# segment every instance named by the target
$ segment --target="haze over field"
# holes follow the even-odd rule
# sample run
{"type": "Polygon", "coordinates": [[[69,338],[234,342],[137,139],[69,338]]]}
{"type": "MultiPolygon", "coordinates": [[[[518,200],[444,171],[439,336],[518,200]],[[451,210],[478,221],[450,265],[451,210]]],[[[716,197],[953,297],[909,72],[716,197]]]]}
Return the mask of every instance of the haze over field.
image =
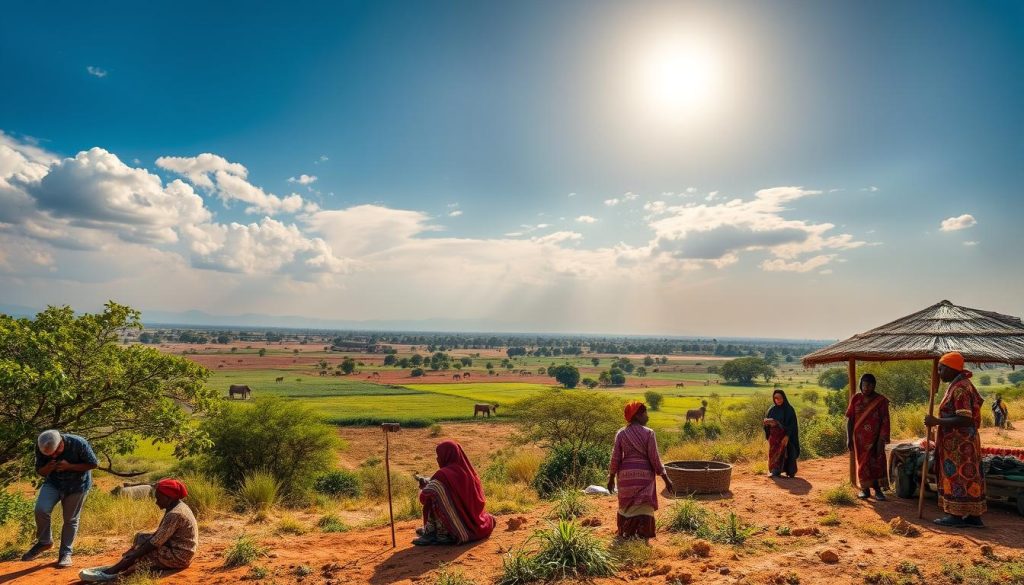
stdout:
{"type": "Polygon", "coordinates": [[[11,6],[0,23],[0,60],[6,90],[0,96],[0,304],[37,309],[51,302],[94,311],[111,298],[159,315],[202,313],[225,319],[247,314],[315,320],[437,329],[815,338],[837,339],[948,298],[956,303],[1021,315],[1020,228],[1024,143],[1024,7],[1013,2],[935,7],[932,3],[761,3],[547,2],[413,4],[282,5],[250,11],[208,4],[11,6]]]}

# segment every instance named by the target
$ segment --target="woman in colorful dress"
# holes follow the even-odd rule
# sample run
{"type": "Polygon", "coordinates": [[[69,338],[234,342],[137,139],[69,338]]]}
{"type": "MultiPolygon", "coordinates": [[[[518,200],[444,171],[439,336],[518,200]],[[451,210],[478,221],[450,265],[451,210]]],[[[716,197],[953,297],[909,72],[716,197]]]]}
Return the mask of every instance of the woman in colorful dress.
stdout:
{"type": "Polygon", "coordinates": [[[418,538],[412,541],[414,545],[459,544],[488,538],[495,527],[495,518],[485,511],[485,499],[481,482],[474,468],[457,442],[449,440],[441,443],[435,448],[439,469],[431,478],[417,477],[421,490],[419,496],[423,509],[424,527],[417,529],[418,538]]]}
{"type": "Polygon", "coordinates": [[[655,512],[658,508],[656,476],[662,476],[668,493],[674,493],[674,487],[666,472],[659,455],[654,431],[645,426],[649,419],[645,405],[638,401],[631,401],[625,405],[624,416],[628,425],[618,431],[615,438],[607,488],[614,494],[618,481],[618,493],[617,534],[619,538],[636,538],[649,539],[655,536],[655,512]]]}
{"type": "Polygon", "coordinates": [[[960,353],[952,352],[944,355],[939,359],[938,374],[941,380],[950,383],[939,405],[939,416],[926,415],[924,423],[927,427],[937,426],[936,441],[936,474],[939,496],[939,506],[947,515],[934,521],[937,525],[953,527],[984,527],[981,516],[987,509],[985,484],[981,468],[981,446],[978,430],[981,423],[981,408],[983,400],[971,380],[972,372],[965,369],[965,360],[960,353]]]}
{"type": "Polygon", "coordinates": [[[889,402],[886,397],[876,392],[876,378],[871,374],[864,374],[859,381],[860,392],[853,397],[846,412],[847,422],[847,446],[855,455],[858,481],[861,491],[859,495],[860,499],[869,499],[873,487],[878,501],[886,500],[883,490],[888,487],[887,461],[885,447],[889,441],[890,429],[889,402]]]}
{"type": "Polygon", "coordinates": [[[783,472],[789,477],[795,477],[797,470],[797,459],[800,453],[798,420],[796,413],[783,390],[777,388],[773,393],[773,400],[774,404],[768,411],[763,421],[765,435],[769,442],[769,469],[772,478],[780,477],[783,472]]]}

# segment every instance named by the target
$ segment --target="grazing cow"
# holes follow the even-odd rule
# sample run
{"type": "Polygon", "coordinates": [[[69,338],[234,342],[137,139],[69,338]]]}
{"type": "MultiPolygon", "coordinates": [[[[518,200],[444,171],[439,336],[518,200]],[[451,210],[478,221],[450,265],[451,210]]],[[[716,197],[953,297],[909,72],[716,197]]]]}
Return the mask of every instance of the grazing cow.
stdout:
{"type": "Polygon", "coordinates": [[[371,376],[375,379],[380,379],[380,373],[378,372],[373,372],[371,376]]]}
{"type": "Polygon", "coordinates": [[[277,377],[275,380],[275,382],[279,383],[284,381],[284,377],[283,376],[281,377],[277,377]]]}
{"type": "Polygon", "coordinates": [[[133,484],[125,483],[124,485],[115,487],[112,491],[112,495],[135,500],[143,500],[152,497],[154,490],[153,484],[133,484]]]}
{"type": "Polygon", "coordinates": [[[491,417],[493,413],[496,417],[497,404],[492,405],[490,404],[475,404],[473,417],[475,418],[478,413],[482,414],[486,414],[487,417],[491,417]]]}
{"type": "Polygon", "coordinates": [[[464,379],[467,379],[471,377],[471,374],[468,372],[467,372],[463,374],[462,375],[464,379]]]}
{"type": "Polygon", "coordinates": [[[703,424],[707,405],[707,400],[702,400],[702,406],[698,409],[692,409],[687,411],[686,416],[686,422],[692,421],[698,421],[703,424]]]}
{"type": "Polygon", "coordinates": [[[462,380],[462,376],[459,374],[454,374],[453,376],[453,380],[456,381],[460,381],[462,380]]]}
{"type": "Polygon", "coordinates": [[[682,382],[680,382],[675,385],[676,388],[685,387],[685,384],[682,382]]]}
{"type": "Polygon", "coordinates": [[[247,399],[251,397],[251,388],[246,385],[231,385],[229,388],[229,398],[233,400],[236,394],[241,396],[243,400],[247,399]]]}
{"type": "Polygon", "coordinates": [[[325,370],[321,370],[317,373],[319,373],[319,376],[323,376],[327,375],[327,371],[325,370]]]}

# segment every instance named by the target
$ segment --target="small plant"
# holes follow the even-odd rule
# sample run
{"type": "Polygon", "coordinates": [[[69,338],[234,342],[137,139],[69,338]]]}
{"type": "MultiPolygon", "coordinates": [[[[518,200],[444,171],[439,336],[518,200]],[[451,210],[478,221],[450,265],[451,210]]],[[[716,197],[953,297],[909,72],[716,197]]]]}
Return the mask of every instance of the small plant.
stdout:
{"type": "Polygon", "coordinates": [[[275,532],[280,535],[301,535],[308,532],[308,528],[294,517],[288,516],[281,519],[278,523],[275,532]]]}
{"type": "Polygon", "coordinates": [[[905,575],[920,575],[920,570],[916,564],[910,561],[904,560],[899,563],[895,568],[896,572],[905,575]]]}
{"type": "Polygon", "coordinates": [[[440,424],[434,423],[428,429],[428,435],[433,438],[436,438],[441,436],[443,432],[443,428],[440,424]]]}
{"type": "Polygon", "coordinates": [[[733,512],[730,512],[726,517],[718,519],[714,527],[709,534],[711,540],[718,543],[734,545],[741,545],[751,536],[757,532],[757,527],[743,523],[742,519],[733,512]]]}
{"type": "Polygon", "coordinates": [[[142,567],[117,580],[120,585],[157,585],[159,582],[159,575],[146,567],[142,567]]]}
{"type": "Polygon", "coordinates": [[[237,538],[235,542],[224,551],[225,561],[224,565],[229,568],[249,565],[257,559],[265,555],[267,551],[262,547],[252,538],[246,535],[242,535],[237,538]]]}
{"type": "Polygon", "coordinates": [[[337,516],[333,514],[327,514],[319,519],[317,523],[318,528],[325,533],[344,532],[348,531],[349,527],[337,516]]]}
{"type": "Polygon", "coordinates": [[[615,540],[610,548],[611,555],[618,566],[630,568],[640,568],[651,564],[657,558],[657,551],[644,540],[632,538],[615,540]]]}
{"type": "Polygon", "coordinates": [[[850,506],[854,505],[856,501],[856,497],[850,484],[848,483],[843,483],[832,488],[825,490],[821,496],[824,502],[834,506],[850,506]]]}
{"type": "Polygon", "coordinates": [[[684,498],[676,502],[669,511],[666,526],[667,530],[674,532],[683,532],[696,534],[706,526],[712,515],[709,510],[692,498],[684,498]]]}
{"type": "Polygon", "coordinates": [[[892,532],[890,526],[882,522],[867,522],[869,523],[858,524],[857,526],[858,530],[867,535],[878,538],[887,538],[891,536],[892,532]]]}
{"type": "Polygon", "coordinates": [[[523,549],[516,549],[502,556],[502,572],[496,581],[496,585],[523,585],[544,579],[544,573],[535,558],[523,549]]]}
{"type": "Polygon", "coordinates": [[[614,573],[615,563],[605,545],[590,531],[573,522],[562,520],[550,530],[535,533],[534,537],[540,544],[535,559],[543,571],[546,580],[556,580],[570,578],[608,576],[614,573]]]}
{"type": "Polygon", "coordinates": [[[581,491],[570,489],[566,489],[558,492],[556,495],[555,505],[552,512],[555,517],[561,520],[571,520],[582,517],[589,513],[592,508],[590,503],[581,491]]]}
{"type": "Polygon", "coordinates": [[[786,525],[776,527],[776,533],[780,536],[790,536],[792,531],[790,527],[786,525]]]}
{"type": "Polygon", "coordinates": [[[433,585],[475,585],[474,581],[465,576],[461,570],[455,569],[446,564],[441,564],[438,569],[438,573],[433,585]]]}
{"type": "Polygon", "coordinates": [[[265,471],[253,471],[246,475],[238,491],[237,496],[240,504],[245,510],[254,511],[266,511],[274,507],[278,501],[280,485],[273,475],[265,471]]]}
{"type": "Polygon", "coordinates": [[[307,565],[301,565],[296,567],[294,571],[296,576],[302,578],[310,575],[313,573],[313,569],[307,565]]]}
{"type": "Polygon", "coordinates": [[[839,516],[834,509],[824,516],[819,520],[819,524],[823,526],[828,526],[832,527],[841,525],[841,520],[839,516]]]}
{"type": "Polygon", "coordinates": [[[247,578],[253,580],[259,580],[267,578],[270,574],[270,572],[266,567],[255,565],[250,567],[247,578]]]}
{"type": "Polygon", "coordinates": [[[314,483],[314,489],[319,493],[334,496],[340,496],[356,498],[361,495],[361,487],[359,475],[357,473],[345,470],[334,470],[318,477],[314,483]]]}

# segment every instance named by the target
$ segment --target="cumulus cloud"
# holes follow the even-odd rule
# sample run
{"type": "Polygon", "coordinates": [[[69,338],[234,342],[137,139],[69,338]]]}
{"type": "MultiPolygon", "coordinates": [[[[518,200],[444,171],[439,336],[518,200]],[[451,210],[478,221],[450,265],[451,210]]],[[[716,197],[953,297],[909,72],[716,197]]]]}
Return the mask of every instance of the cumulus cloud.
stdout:
{"type": "Polygon", "coordinates": [[[464,213],[460,210],[456,209],[448,213],[449,218],[450,217],[458,217],[462,215],[464,213]]]}
{"type": "Polygon", "coordinates": [[[618,205],[620,203],[620,199],[616,198],[612,198],[604,200],[604,205],[611,207],[618,205]]]}
{"type": "Polygon", "coordinates": [[[964,241],[963,244],[965,246],[972,247],[977,245],[979,243],[976,241],[964,241]]]}
{"type": "Polygon", "coordinates": [[[86,69],[89,75],[100,78],[104,78],[108,75],[108,71],[96,66],[88,65],[86,69]]]}
{"type": "MultiPolygon", "coordinates": [[[[316,205],[305,201],[301,196],[295,193],[282,197],[267,192],[247,181],[248,170],[242,164],[230,162],[216,154],[204,153],[194,157],[159,157],[156,162],[158,167],[181,175],[194,185],[213,193],[226,203],[237,201],[247,204],[245,213],[274,215],[280,213],[292,213],[314,209],[316,205]]],[[[317,178],[303,175],[295,181],[301,182],[303,176],[310,183],[317,178]]]]}
{"type": "Polygon", "coordinates": [[[976,219],[970,214],[963,214],[959,216],[947,218],[941,222],[940,229],[942,231],[948,232],[961,230],[970,228],[976,225],[977,223],[976,219]]]}
{"type": "MultiPolygon", "coordinates": [[[[761,264],[761,268],[766,271],[810,272],[829,263],[836,257],[833,253],[826,255],[818,255],[803,261],[789,261],[779,258],[766,260],[761,264]]],[[[819,273],[831,273],[831,270],[823,270],[819,273]]]]}
{"type": "Polygon", "coordinates": [[[309,185],[317,181],[318,177],[314,175],[301,174],[299,177],[290,177],[288,180],[289,183],[296,183],[302,185],[309,185]]]}
{"type": "Polygon", "coordinates": [[[182,175],[195,186],[210,190],[214,188],[212,175],[219,171],[245,178],[248,173],[246,167],[238,163],[232,163],[220,156],[209,153],[203,153],[193,157],[174,157],[166,156],[156,159],[156,165],[161,168],[182,175]]]}
{"type": "Polygon", "coordinates": [[[576,218],[576,222],[587,224],[592,224],[598,221],[595,217],[588,215],[581,215],[576,218]]]}
{"type": "Polygon", "coordinates": [[[623,195],[622,199],[625,201],[630,201],[634,200],[638,198],[638,194],[632,192],[628,192],[623,195]]]}

